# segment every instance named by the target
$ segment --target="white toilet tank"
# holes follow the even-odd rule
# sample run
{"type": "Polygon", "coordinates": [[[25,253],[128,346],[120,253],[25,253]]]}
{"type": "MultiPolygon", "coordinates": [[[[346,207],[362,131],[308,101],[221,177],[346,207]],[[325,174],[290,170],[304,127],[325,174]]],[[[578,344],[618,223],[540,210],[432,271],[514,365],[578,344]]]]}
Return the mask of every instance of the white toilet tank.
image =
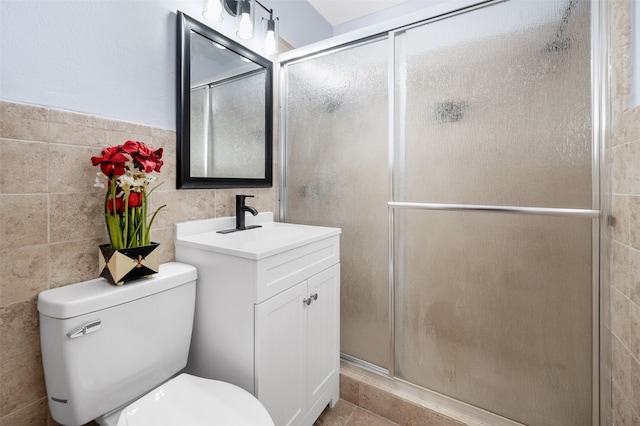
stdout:
{"type": "Polygon", "coordinates": [[[40,315],[41,347],[49,406],[54,420],[65,425],[82,425],[135,399],[169,378],[185,366],[188,356],[194,315],[196,270],[193,266],[173,262],[160,265],[160,271],[151,277],[129,282],[122,286],[114,286],[102,278],[40,292],[37,305],[40,315]]]}

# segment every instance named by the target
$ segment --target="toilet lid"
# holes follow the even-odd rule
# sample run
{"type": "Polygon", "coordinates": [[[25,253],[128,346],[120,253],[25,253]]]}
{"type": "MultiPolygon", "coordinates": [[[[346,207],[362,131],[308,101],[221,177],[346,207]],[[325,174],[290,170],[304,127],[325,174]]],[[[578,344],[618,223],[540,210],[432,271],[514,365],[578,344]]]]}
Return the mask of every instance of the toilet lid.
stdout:
{"type": "Polygon", "coordinates": [[[124,409],[120,415],[117,426],[175,426],[179,425],[200,426],[222,425],[227,426],[273,426],[274,424],[264,406],[252,395],[240,387],[224,382],[202,378],[185,374],[180,375],[153,390],[124,409]]]}

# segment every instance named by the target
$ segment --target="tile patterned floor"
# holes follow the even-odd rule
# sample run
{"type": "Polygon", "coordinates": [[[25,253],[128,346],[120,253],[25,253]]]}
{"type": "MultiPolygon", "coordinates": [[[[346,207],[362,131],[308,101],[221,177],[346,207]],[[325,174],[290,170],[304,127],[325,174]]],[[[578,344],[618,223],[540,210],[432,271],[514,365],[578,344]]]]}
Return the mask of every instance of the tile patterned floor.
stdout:
{"type": "Polygon", "coordinates": [[[313,426],[397,426],[397,424],[377,415],[372,413],[344,400],[340,399],[333,409],[327,407],[316,421],[313,426]]]}

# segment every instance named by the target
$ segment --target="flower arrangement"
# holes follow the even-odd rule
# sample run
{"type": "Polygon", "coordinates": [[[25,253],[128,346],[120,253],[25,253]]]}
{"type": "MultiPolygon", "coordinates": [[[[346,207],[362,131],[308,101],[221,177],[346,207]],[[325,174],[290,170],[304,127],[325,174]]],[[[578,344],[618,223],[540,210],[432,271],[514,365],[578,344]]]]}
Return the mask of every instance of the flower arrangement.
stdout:
{"type": "Polygon", "coordinates": [[[165,207],[164,205],[155,210],[149,220],[148,213],[148,198],[150,194],[157,186],[149,189],[149,185],[158,178],[148,174],[154,172],[159,172],[163,164],[162,158],[163,148],[155,150],[143,143],[129,140],[122,145],[114,146],[102,150],[101,157],[93,156],[91,160],[94,166],[100,166],[100,170],[97,174],[95,186],[105,188],[104,182],[106,179],[105,211],[104,210],[111,248],[118,250],[128,248],[144,246],[151,244],[149,233],[151,226],[159,210],[165,207]]]}

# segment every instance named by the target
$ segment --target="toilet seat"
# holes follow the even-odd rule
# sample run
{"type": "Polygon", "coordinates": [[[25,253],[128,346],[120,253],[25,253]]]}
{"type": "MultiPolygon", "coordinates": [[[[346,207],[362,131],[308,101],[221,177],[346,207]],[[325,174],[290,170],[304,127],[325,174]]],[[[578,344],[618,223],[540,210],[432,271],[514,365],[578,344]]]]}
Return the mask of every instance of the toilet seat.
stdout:
{"type": "Polygon", "coordinates": [[[200,426],[212,426],[216,425],[233,426],[274,426],[273,422],[263,405],[252,395],[240,387],[224,382],[202,378],[183,373],[151,391],[141,398],[130,404],[121,412],[117,426],[175,426],[179,425],[200,426]]]}

